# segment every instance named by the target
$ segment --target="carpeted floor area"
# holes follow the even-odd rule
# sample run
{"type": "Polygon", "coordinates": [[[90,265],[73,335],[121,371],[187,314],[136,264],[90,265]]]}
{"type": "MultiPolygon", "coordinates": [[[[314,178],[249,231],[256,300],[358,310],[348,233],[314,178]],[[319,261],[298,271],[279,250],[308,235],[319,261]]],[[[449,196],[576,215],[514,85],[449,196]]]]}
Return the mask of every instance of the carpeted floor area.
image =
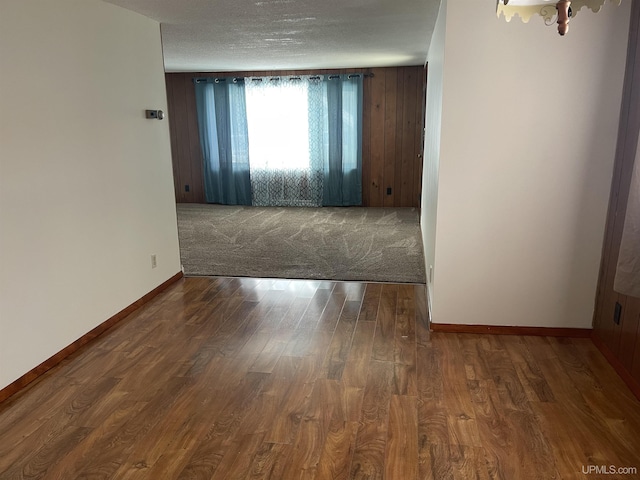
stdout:
{"type": "Polygon", "coordinates": [[[186,275],[243,276],[418,283],[425,283],[425,270],[418,210],[406,208],[317,208],[245,207],[192,204],[177,204],[181,259],[186,275]]]}

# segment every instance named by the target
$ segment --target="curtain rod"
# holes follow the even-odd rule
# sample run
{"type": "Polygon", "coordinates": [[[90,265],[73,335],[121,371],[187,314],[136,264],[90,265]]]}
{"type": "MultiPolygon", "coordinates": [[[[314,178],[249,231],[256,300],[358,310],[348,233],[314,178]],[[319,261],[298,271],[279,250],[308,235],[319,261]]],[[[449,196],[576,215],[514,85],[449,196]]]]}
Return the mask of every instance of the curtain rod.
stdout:
{"type": "Polygon", "coordinates": [[[335,79],[340,78],[341,75],[345,75],[349,78],[360,76],[364,78],[370,78],[374,77],[374,73],[353,73],[349,74],[331,74],[309,75],[304,75],[296,76],[298,75],[268,76],[231,77],[202,77],[192,79],[196,83],[206,81],[210,78],[213,78],[216,83],[227,81],[227,78],[231,78],[235,83],[241,80],[244,81],[246,77],[254,81],[261,81],[265,78],[269,78],[271,81],[275,81],[283,79],[294,80],[301,80],[303,76],[308,76],[310,80],[319,80],[322,76],[326,76],[330,79],[335,79]]]}

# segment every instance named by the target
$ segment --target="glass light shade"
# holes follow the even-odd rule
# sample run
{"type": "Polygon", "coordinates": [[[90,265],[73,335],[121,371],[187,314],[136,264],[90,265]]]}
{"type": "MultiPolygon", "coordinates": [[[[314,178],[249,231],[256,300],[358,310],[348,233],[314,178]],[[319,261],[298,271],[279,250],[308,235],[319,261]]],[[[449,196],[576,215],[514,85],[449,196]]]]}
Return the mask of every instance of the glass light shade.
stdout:
{"type": "MultiPolygon", "coordinates": [[[[535,15],[541,16],[547,25],[552,25],[557,17],[560,24],[563,20],[565,25],[568,23],[568,18],[563,19],[558,17],[562,17],[561,9],[561,5],[565,5],[565,9],[571,8],[570,18],[575,17],[580,10],[585,7],[594,12],[598,12],[607,0],[574,0],[570,1],[564,0],[497,0],[497,17],[505,16],[506,21],[510,21],[515,15],[519,16],[522,21],[526,23],[535,15]]],[[[615,4],[620,5],[621,0],[608,0],[615,4]]]]}

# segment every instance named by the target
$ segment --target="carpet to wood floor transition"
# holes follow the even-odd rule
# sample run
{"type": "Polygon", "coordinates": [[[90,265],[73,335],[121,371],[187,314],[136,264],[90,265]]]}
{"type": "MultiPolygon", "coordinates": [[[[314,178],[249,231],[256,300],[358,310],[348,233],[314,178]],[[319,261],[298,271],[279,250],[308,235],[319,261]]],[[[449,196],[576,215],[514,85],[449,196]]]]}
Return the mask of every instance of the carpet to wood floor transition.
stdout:
{"type": "Polygon", "coordinates": [[[194,204],[177,204],[181,259],[186,275],[200,275],[317,279],[414,283],[425,283],[425,269],[418,210],[411,208],[367,208],[363,207],[325,208],[244,207],[194,204]]]}

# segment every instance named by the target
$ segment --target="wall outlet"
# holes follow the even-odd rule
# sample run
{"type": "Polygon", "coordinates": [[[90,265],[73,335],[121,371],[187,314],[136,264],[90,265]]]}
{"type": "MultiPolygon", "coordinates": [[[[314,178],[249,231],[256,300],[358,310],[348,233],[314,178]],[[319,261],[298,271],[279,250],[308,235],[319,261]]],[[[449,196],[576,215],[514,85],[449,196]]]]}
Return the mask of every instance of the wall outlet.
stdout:
{"type": "Polygon", "coordinates": [[[156,268],[157,266],[157,258],[156,254],[152,254],[151,257],[151,266],[152,268],[156,268]]]}
{"type": "Polygon", "coordinates": [[[387,187],[386,192],[387,195],[391,195],[392,193],[392,189],[391,187],[387,187]]]}
{"type": "Polygon", "coordinates": [[[621,316],[622,314],[622,306],[620,303],[616,302],[614,310],[614,323],[618,325],[620,325],[621,316]]]}

